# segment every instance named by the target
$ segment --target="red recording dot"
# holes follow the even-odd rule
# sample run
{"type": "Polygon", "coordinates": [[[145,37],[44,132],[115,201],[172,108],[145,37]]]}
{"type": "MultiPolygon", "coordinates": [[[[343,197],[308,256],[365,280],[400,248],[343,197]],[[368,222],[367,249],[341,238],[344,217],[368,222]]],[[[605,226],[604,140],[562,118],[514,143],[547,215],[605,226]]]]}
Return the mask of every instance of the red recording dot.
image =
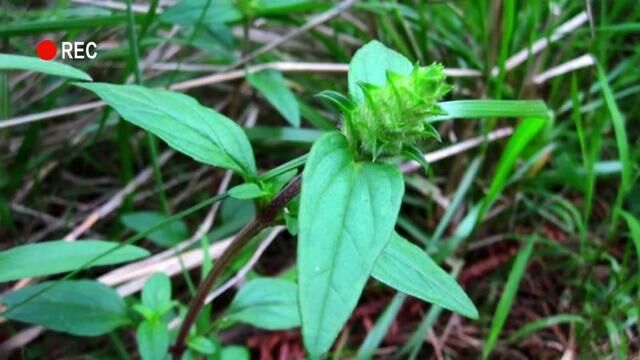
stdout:
{"type": "Polygon", "coordinates": [[[52,60],[56,56],[57,52],[57,48],[55,44],[52,40],[46,39],[39,42],[37,46],[37,53],[39,57],[43,60],[52,60]]]}

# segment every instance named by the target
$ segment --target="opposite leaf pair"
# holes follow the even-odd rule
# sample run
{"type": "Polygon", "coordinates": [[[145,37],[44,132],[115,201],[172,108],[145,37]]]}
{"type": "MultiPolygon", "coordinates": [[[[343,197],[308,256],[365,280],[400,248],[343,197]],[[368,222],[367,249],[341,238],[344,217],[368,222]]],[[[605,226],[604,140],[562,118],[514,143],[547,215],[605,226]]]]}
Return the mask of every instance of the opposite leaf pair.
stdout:
{"type": "Polygon", "coordinates": [[[462,289],[420,249],[393,232],[404,192],[404,182],[398,167],[387,164],[356,161],[345,137],[341,133],[334,132],[325,135],[314,144],[304,171],[299,220],[300,230],[298,242],[299,302],[305,346],[311,356],[318,357],[328,350],[356,306],[368,277],[372,274],[379,280],[402,291],[471,317],[477,317],[477,311],[462,289]]]}
{"type": "Polygon", "coordinates": [[[393,232],[404,194],[404,181],[398,166],[374,161],[383,155],[397,155],[407,151],[414,158],[423,159],[416,146],[418,141],[429,136],[439,138],[436,131],[427,121],[429,116],[441,114],[437,101],[451,89],[444,81],[444,67],[436,64],[423,68],[411,64],[408,59],[374,40],[358,51],[350,64],[349,77],[350,99],[332,91],[323,95],[338,104],[343,113],[344,121],[343,134],[336,132],[326,134],[313,145],[303,175],[299,220],[300,230],[298,244],[299,302],[305,347],[312,357],[318,357],[327,352],[356,305],[368,278],[372,273],[382,281],[405,292],[413,287],[415,295],[471,317],[477,317],[477,311],[462,289],[422,251],[393,232]],[[429,288],[418,275],[428,263],[437,275],[439,288],[429,288]],[[416,282],[428,288],[423,297],[419,286],[415,287],[416,282]]]}

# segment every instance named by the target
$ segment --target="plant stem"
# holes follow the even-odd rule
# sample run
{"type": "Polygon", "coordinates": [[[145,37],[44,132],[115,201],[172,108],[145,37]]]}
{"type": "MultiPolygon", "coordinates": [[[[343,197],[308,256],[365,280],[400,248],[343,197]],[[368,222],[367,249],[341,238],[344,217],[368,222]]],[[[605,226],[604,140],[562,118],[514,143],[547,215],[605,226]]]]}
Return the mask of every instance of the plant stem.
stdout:
{"type": "Polygon", "coordinates": [[[294,198],[299,194],[301,187],[301,177],[299,174],[295,179],[290,182],[272,201],[259,212],[255,218],[244,227],[222,254],[198,289],[189,306],[188,311],[180,328],[176,342],[172,349],[173,359],[180,359],[185,349],[186,338],[190,329],[204,305],[207,295],[212,289],[217,279],[221,275],[228,265],[244,246],[259,232],[272,224],[281,210],[294,198]]]}

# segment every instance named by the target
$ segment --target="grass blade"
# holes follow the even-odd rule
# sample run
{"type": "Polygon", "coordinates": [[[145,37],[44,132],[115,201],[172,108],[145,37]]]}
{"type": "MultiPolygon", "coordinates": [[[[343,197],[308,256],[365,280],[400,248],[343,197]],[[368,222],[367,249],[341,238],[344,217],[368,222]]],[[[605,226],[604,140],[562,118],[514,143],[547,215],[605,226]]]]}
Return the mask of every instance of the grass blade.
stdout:
{"type": "Polygon", "coordinates": [[[524,149],[534,138],[540,131],[546,123],[546,119],[534,117],[534,118],[525,119],[518,127],[508,143],[500,159],[493,179],[488,192],[481,206],[477,221],[482,221],[483,215],[491,206],[505,187],[509,175],[517,159],[524,149]]]}
{"type": "MultiPolygon", "coordinates": [[[[72,18],[49,20],[40,20],[8,24],[4,24],[0,29],[0,38],[38,34],[59,31],[70,31],[77,30],[94,29],[101,26],[110,26],[122,24],[126,21],[126,15],[110,15],[106,16],[100,16],[76,18],[72,18]]],[[[142,16],[138,15],[134,18],[138,21],[143,20],[142,16]]]]}
{"type": "Polygon", "coordinates": [[[523,249],[521,250],[516,258],[510,273],[504,290],[501,296],[492,321],[488,337],[483,349],[483,358],[487,359],[491,353],[499,337],[512,305],[517,293],[519,285],[527,265],[528,260],[532,253],[536,235],[532,235],[523,249]]]}
{"type": "Polygon", "coordinates": [[[480,118],[531,117],[540,117],[545,118],[549,116],[549,111],[544,102],[539,100],[458,100],[437,103],[446,114],[430,117],[428,121],[433,122],[459,118],[457,119],[472,118],[480,118]]]}
{"type": "Polygon", "coordinates": [[[481,158],[478,157],[474,159],[468,167],[456,191],[450,204],[443,215],[436,228],[433,235],[430,240],[429,245],[430,250],[435,248],[442,235],[461,205],[464,198],[471,186],[477,174],[481,164],[481,158]]]}
{"type": "Polygon", "coordinates": [[[578,322],[582,323],[586,321],[580,315],[568,314],[559,314],[552,316],[547,317],[537,320],[533,321],[525,325],[509,336],[507,342],[512,343],[524,338],[539,330],[549,327],[565,323],[571,323],[578,322]]]}
{"type": "Polygon", "coordinates": [[[621,184],[615,204],[612,213],[612,218],[610,228],[610,234],[615,228],[617,224],[618,211],[622,203],[623,198],[631,186],[632,170],[632,165],[630,160],[628,139],[625,128],[625,122],[623,116],[618,107],[613,94],[606,77],[604,69],[598,63],[597,68],[598,80],[601,86],[604,99],[611,116],[619,157],[622,164],[622,175],[621,184]]]}
{"type": "Polygon", "coordinates": [[[514,0],[505,0],[502,4],[503,11],[502,18],[502,31],[499,33],[501,41],[498,59],[499,72],[495,90],[495,97],[500,99],[502,95],[502,91],[506,74],[506,62],[511,40],[513,34],[514,22],[516,11],[516,5],[514,0]]]}
{"type": "Polygon", "coordinates": [[[406,297],[406,295],[402,293],[397,293],[380,317],[377,320],[375,325],[371,331],[370,331],[358,350],[356,359],[359,360],[371,359],[375,354],[375,352],[379,346],[400,309],[406,297]]]}

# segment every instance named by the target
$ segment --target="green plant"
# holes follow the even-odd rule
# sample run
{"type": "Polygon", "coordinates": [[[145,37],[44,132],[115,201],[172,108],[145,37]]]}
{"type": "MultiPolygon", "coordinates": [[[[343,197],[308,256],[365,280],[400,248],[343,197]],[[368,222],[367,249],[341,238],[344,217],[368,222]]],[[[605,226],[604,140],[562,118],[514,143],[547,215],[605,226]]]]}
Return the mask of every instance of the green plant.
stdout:
{"type": "MultiPolygon", "coordinates": [[[[285,221],[293,235],[298,233],[297,283],[290,280],[255,279],[238,293],[221,323],[240,321],[270,329],[301,327],[306,350],[313,359],[327,353],[356,305],[370,276],[402,292],[474,319],[479,316],[476,308],[454,278],[436,264],[427,253],[394,231],[404,193],[404,180],[395,156],[404,155],[427,166],[419,147],[426,138],[440,138],[432,124],[444,118],[501,117],[519,117],[523,111],[536,131],[522,130],[528,137],[515,145],[500,171],[504,177],[522,148],[541,127],[547,114],[545,106],[537,101],[501,102],[480,100],[476,101],[439,102],[449,89],[441,65],[421,67],[374,40],[360,49],[351,61],[348,79],[349,96],[327,91],[321,95],[335,102],[341,109],[344,121],[341,131],[328,131],[315,141],[309,154],[259,175],[251,144],[242,128],[226,116],[203,106],[187,95],[135,85],[119,85],[86,82],[76,84],[95,93],[125,119],[159,137],[172,147],[200,162],[231,170],[245,181],[224,195],[195,206],[199,208],[229,196],[240,199],[254,199],[259,209],[257,215],[241,231],[202,281],[185,314],[173,348],[174,357],[179,358],[186,349],[204,354],[216,353],[218,346],[206,336],[208,329],[193,329],[208,293],[239,252],[266,228],[285,221]],[[258,300],[263,297],[273,298],[268,309],[258,300]],[[304,164],[303,174],[296,176],[296,169],[304,164]],[[281,312],[275,319],[266,315],[274,312],[281,312]]],[[[58,257],[63,266],[34,273],[28,269],[12,275],[11,279],[76,270],[60,282],[21,289],[22,294],[6,301],[9,306],[3,315],[10,319],[35,301],[61,291],[75,274],[89,266],[105,263],[107,258],[145,237],[166,246],[177,229],[167,227],[189,211],[170,217],[145,213],[123,219],[128,226],[141,232],[114,248],[99,254],[85,254],[81,263],[71,254],[58,257]],[[138,223],[148,221],[149,217],[157,219],[158,223],[144,230],[138,223]]],[[[157,275],[147,280],[141,302],[133,307],[143,318],[137,325],[138,346],[144,359],[163,358],[169,346],[168,323],[172,308],[177,304],[171,300],[171,288],[166,276],[157,275]]],[[[502,188],[506,179],[502,176],[490,188],[491,195],[478,213],[483,213],[502,188]]],[[[120,309],[114,325],[91,334],[101,334],[132,321],[120,309]]],[[[255,75],[249,82],[266,93],[273,91],[282,93],[282,87],[264,87],[265,80],[255,75]]],[[[57,328],[50,319],[38,318],[39,312],[30,317],[13,317],[20,320],[57,328]]],[[[274,95],[272,102],[296,126],[295,116],[281,104],[283,97],[274,95]]],[[[63,246],[70,249],[78,248],[84,241],[63,246]]],[[[9,257],[15,249],[0,255],[9,257]]]]}

